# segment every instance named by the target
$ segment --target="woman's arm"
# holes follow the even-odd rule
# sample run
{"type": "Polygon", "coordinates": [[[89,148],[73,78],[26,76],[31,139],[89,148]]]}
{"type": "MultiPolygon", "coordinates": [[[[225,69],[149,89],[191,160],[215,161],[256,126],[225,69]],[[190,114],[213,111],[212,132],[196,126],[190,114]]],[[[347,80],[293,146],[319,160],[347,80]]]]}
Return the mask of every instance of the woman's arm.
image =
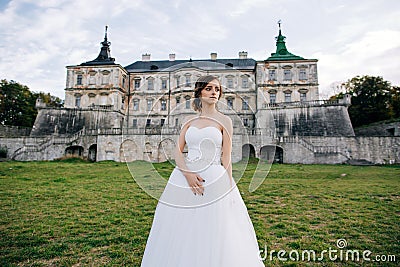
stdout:
{"type": "Polygon", "coordinates": [[[226,116],[226,123],[224,123],[223,135],[222,146],[222,154],[221,159],[223,167],[224,166],[228,173],[230,180],[231,186],[232,188],[232,183],[233,179],[232,174],[232,164],[231,157],[232,147],[233,129],[232,122],[230,118],[226,116]]]}
{"type": "Polygon", "coordinates": [[[180,170],[187,180],[188,184],[195,195],[196,194],[203,194],[204,190],[202,183],[204,181],[200,176],[193,172],[188,169],[185,162],[183,154],[183,151],[186,143],[185,139],[185,135],[187,130],[190,125],[190,119],[184,123],[184,124],[180,132],[178,139],[177,145],[175,151],[175,160],[177,168],[180,170]]]}

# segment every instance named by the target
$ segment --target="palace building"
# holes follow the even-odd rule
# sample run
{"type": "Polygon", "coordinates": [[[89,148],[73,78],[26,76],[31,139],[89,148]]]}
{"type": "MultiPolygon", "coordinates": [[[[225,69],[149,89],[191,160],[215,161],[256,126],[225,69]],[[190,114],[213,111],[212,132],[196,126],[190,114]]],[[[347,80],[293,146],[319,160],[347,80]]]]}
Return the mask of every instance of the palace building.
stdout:
{"type": "Polygon", "coordinates": [[[283,163],[343,163],[353,160],[367,161],[372,163],[399,162],[399,139],[389,137],[356,137],[346,110],[351,103],[350,95],[340,100],[319,100],[317,59],[308,59],[289,53],[284,37],[279,26],[275,52],[261,60],[249,58],[247,52],[240,51],[237,58],[220,58],[213,52],[208,59],[176,59],[176,54],[170,54],[166,60],[151,60],[151,54],[143,54],[141,59],[123,67],[112,58],[106,30],[99,54],[96,59],[67,67],[64,108],[48,108],[38,99],[38,115],[30,135],[13,141],[5,141],[11,158],[19,160],[49,160],[72,154],[86,157],[93,161],[109,160],[124,161],[144,160],[154,162],[161,162],[173,158],[173,151],[184,116],[195,113],[191,108],[194,84],[200,76],[210,74],[219,78],[223,88],[223,94],[218,104],[218,110],[232,118],[234,128],[232,160],[237,162],[248,156],[283,163]]]}

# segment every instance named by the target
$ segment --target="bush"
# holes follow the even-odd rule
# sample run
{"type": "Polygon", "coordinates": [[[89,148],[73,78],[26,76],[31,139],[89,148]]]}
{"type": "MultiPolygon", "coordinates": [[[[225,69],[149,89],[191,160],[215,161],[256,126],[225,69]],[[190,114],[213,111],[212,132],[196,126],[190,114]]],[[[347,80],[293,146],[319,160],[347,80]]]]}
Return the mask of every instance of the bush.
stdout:
{"type": "Polygon", "coordinates": [[[0,158],[7,158],[8,151],[7,147],[0,147],[0,158]]]}
{"type": "Polygon", "coordinates": [[[71,163],[86,162],[90,162],[90,161],[82,156],[74,155],[65,155],[65,156],[55,159],[52,161],[66,162],[71,163]]]}

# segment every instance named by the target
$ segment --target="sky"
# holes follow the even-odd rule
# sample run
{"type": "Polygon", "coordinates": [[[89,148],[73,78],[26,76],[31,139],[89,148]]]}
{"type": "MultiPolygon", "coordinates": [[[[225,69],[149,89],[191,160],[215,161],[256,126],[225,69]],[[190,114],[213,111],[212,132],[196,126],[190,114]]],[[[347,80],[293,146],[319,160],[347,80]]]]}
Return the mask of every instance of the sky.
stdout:
{"type": "Polygon", "coordinates": [[[119,65],[126,66],[141,59],[142,54],[149,53],[152,60],[168,60],[169,53],[176,53],[176,59],[209,59],[211,52],[216,52],[219,58],[238,58],[238,51],[248,51],[248,57],[258,60],[266,60],[275,50],[275,37],[278,33],[277,21],[281,20],[282,32],[286,37],[286,44],[290,53],[309,59],[318,59],[318,67],[320,98],[326,98],[338,91],[338,85],[357,75],[367,75],[380,76],[394,85],[400,85],[400,0],[308,0],[304,1],[292,0],[213,0],[194,1],[172,0],[95,0],[0,0],[0,79],[14,80],[29,87],[32,91],[49,93],[64,99],[64,94],[66,75],[66,66],[79,64],[96,58],[100,50],[100,43],[104,37],[104,27],[108,25],[108,38],[111,43],[111,54],[119,65]]]}

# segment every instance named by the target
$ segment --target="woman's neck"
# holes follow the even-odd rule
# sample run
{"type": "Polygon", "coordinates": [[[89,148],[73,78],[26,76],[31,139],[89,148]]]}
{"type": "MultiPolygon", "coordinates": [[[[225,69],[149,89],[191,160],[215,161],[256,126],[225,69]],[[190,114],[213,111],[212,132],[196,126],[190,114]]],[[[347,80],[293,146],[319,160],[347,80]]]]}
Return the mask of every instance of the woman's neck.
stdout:
{"type": "Polygon", "coordinates": [[[202,110],[201,108],[200,116],[209,116],[217,114],[218,111],[216,109],[215,104],[211,104],[213,105],[202,105],[202,110]]]}

